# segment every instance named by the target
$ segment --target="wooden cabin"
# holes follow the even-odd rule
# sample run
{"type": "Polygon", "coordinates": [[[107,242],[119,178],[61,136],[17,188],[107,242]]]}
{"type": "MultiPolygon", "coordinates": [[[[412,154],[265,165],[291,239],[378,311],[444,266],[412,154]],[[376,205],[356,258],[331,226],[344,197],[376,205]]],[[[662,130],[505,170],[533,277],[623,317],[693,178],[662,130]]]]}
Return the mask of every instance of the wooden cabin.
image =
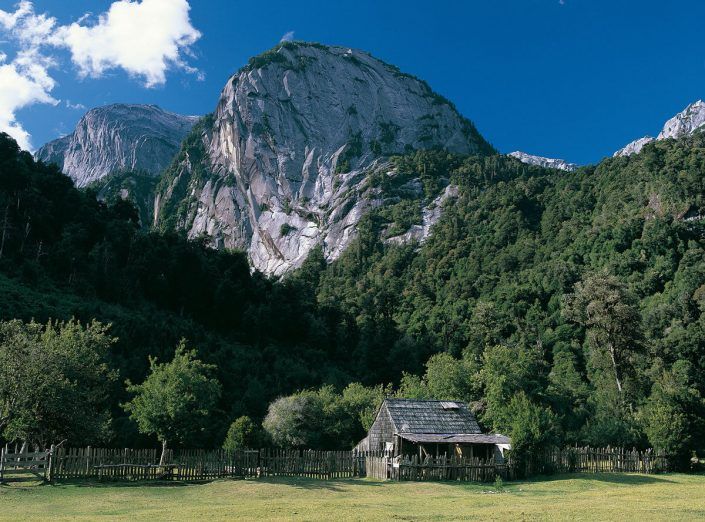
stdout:
{"type": "Polygon", "coordinates": [[[417,455],[421,458],[440,455],[487,459],[492,457],[502,459],[505,450],[510,448],[510,439],[503,435],[483,433],[474,415],[465,403],[454,401],[420,400],[409,399],[385,399],[379,410],[367,436],[354,448],[360,452],[378,452],[394,457],[403,455],[410,456],[417,455]]]}

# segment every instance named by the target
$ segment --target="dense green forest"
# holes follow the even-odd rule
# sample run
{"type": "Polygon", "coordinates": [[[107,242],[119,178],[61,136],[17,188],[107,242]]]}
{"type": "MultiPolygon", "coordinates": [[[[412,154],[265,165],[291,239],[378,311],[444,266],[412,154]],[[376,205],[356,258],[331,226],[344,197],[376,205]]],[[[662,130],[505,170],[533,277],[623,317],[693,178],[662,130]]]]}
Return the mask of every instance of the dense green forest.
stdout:
{"type": "MultiPolygon", "coordinates": [[[[510,434],[518,450],[560,443],[611,444],[660,447],[684,459],[705,447],[705,186],[705,134],[651,143],[639,155],[613,159],[569,173],[537,168],[503,156],[461,157],[434,150],[394,158],[395,178],[369,176],[369,183],[383,184],[387,195],[412,176],[421,178],[426,199],[434,198],[448,182],[460,188],[425,244],[387,245],[385,239],[419,221],[422,204],[399,193],[360,222],[358,238],[340,259],[328,265],[316,251],[301,269],[278,282],[252,272],[242,253],[214,251],[180,236],[140,230],[136,208],[121,200],[101,204],[93,191],[78,191],[55,167],[36,163],[4,135],[0,142],[0,319],[70,320],[110,323],[106,363],[119,376],[105,380],[111,388],[107,402],[113,420],[104,442],[127,446],[147,443],[121,405],[130,399],[124,381],[143,382],[150,369],[168,382],[168,370],[148,358],[170,362],[182,337],[204,363],[204,371],[220,384],[208,421],[188,444],[219,445],[228,431],[228,445],[263,443],[325,447],[348,446],[360,437],[384,394],[469,400],[485,428],[510,434]]],[[[0,428],[8,397],[0,384],[0,428]]],[[[175,357],[191,365],[182,347],[175,357]]]]}

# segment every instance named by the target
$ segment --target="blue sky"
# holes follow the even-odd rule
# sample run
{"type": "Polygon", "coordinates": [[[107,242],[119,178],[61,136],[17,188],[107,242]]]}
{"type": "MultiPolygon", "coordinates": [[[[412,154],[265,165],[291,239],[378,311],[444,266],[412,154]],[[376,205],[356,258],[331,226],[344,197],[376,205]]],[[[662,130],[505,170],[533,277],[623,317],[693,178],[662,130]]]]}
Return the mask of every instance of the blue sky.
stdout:
{"type": "MultiPolygon", "coordinates": [[[[614,0],[484,0],[419,2],[411,0],[301,1],[246,2],[235,0],[189,0],[188,27],[176,61],[168,61],[163,82],[157,77],[148,78],[141,65],[106,51],[97,66],[92,46],[81,42],[81,28],[99,24],[99,15],[108,11],[113,0],[33,0],[33,14],[56,18],[56,28],[78,23],[63,43],[41,48],[41,55],[51,58],[45,69],[52,82],[51,103],[29,102],[10,115],[28,134],[34,147],[71,130],[86,108],[113,102],[152,103],[180,113],[203,114],[213,110],[224,82],[251,56],[276,45],[284,34],[293,30],[296,39],[360,48],[428,81],[434,89],[453,101],[461,112],[475,122],[481,133],[502,152],[517,150],[584,163],[596,162],[638,136],[657,133],[664,121],[696,99],[705,97],[705,0],[644,1],[614,0]]],[[[8,55],[7,64],[24,44],[6,35],[0,44],[0,51],[8,55]]],[[[12,14],[17,1],[0,0],[0,9],[12,14]]],[[[147,2],[184,3],[188,0],[143,0],[147,2]]],[[[0,74],[0,102],[4,89],[0,74]]]]}

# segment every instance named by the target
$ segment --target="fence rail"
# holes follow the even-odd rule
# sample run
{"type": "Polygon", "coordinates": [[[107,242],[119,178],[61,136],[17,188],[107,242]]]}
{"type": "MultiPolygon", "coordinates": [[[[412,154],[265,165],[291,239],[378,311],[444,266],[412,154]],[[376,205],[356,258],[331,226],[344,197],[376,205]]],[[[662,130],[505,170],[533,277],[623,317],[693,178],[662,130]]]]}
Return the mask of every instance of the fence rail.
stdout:
{"type": "Polygon", "coordinates": [[[17,475],[28,475],[45,480],[48,476],[50,465],[50,451],[30,451],[24,446],[18,449],[16,446],[12,451],[7,444],[4,448],[0,448],[0,483],[4,481],[6,473],[11,473],[16,478],[17,475]]]}
{"type": "Polygon", "coordinates": [[[228,452],[221,450],[166,450],[164,462],[160,464],[161,450],[152,449],[52,448],[47,452],[3,449],[0,455],[0,481],[4,473],[13,470],[25,471],[48,480],[94,479],[104,481],[127,481],[160,480],[193,481],[227,478],[298,477],[320,479],[335,479],[357,477],[372,477],[384,480],[410,480],[415,481],[442,480],[488,482],[500,477],[504,479],[550,473],[583,473],[606,472],[658,473],[669,469],[667,456],[648,450],[642,451],[619,448],[573,448],[557,449],[541,453],[526,461],[517,462],[511,457],[506,461],[440,456],[421,459],[417,456],[390,457],[378,452],[365,452],[263,449],[228,452]]]}

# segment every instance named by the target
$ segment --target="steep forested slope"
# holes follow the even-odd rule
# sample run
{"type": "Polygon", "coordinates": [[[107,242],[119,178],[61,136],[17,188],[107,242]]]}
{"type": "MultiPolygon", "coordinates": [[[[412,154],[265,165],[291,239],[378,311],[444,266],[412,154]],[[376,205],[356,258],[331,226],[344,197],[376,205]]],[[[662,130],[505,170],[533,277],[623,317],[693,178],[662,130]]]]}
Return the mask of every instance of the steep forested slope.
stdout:
{"type": "MultiPolygon", "coordinates": [[[[448,158],[446,164],[452,183],[459,185],[459,197],[449,205],[424,246],[385,247],[379,235],[389,214],[385,209],[371,215],[361,228],[361,237],[340,260],[322,272],[318,293],[321,303],[341,303],[359,324],[361,365],[401,367],[422,364],[431,353],[446,352],[456,359],[432,358],[424,382],[407,376],[401,393],[458,396],[473,401],[488,426],[507,431],[513,429],[507,413],[515,394],[523,393],[553,416],[552,425],[561,439],[598,444],[638,444],[658,426],[670,425],[676,439],[689,440],[689,429],[702,433],[705,380],[705,222],[705,135],[699,134],[679,141],[669,140],[647,146],[640,155],[609,160],[571,174],[524,166],[508,158],[448,158]],[[621,346],[612,365],[607,348],[614,342],[621,346]],[[646,414],[658,409],[659,420],[646,414]]],[[[422,169],[429,155],[419,154],[417,168],[422,169]]]]}
{"type": "MultiPolygon", "coordinates": [[[[340,389],[348,382],[393,383],[401,395],[472,400],[486,426],[521,436],[534,428],[545,440],[646,445],[670,437],[687,449],[698,447],[702,432],[705,355],[705,184],[705,136],[698,134],[678,141],[666,140],[647,145],[639,155],[616,158],[570,173],[543,169],[500,156],[478,157],[426,150],[391,159],[394,174],[369,172],[364,182],[368,187],[382,187],[387,196],[382,205],[361,219],[356,240],[338,260],[327,265],[322,252],[315,249],[301,268],[280,282],[250,273],[244,254],[214,251],[178,236],[139,232],[135,208],[125,202],[100,204],[93,193],[77,191],[56,169],[33,161],[4,136],[0,145],[0,210],[4,219],[0,282],[2,318],[96,318],[114,323],[113,333],[120,338],[111,361],[124,377],[139,380],[146,372],[147,355],[168,356],[181,336],[191,339],[204,360],[215,363],[225,391],[208,442],[221,438],[227,422],[244,413],[259,419],[275,396],[328,383],[340,389]],[[424,205],[449,183],[451,188],[441,217],[427,241],[420,245],[404,233],[424,220],[424,205]],[[418,179],[424,196],[408,189],[407,180],[418,179]]],[[[125,419],[117,422],[120,443],[135,442],[125,419]]]]}

